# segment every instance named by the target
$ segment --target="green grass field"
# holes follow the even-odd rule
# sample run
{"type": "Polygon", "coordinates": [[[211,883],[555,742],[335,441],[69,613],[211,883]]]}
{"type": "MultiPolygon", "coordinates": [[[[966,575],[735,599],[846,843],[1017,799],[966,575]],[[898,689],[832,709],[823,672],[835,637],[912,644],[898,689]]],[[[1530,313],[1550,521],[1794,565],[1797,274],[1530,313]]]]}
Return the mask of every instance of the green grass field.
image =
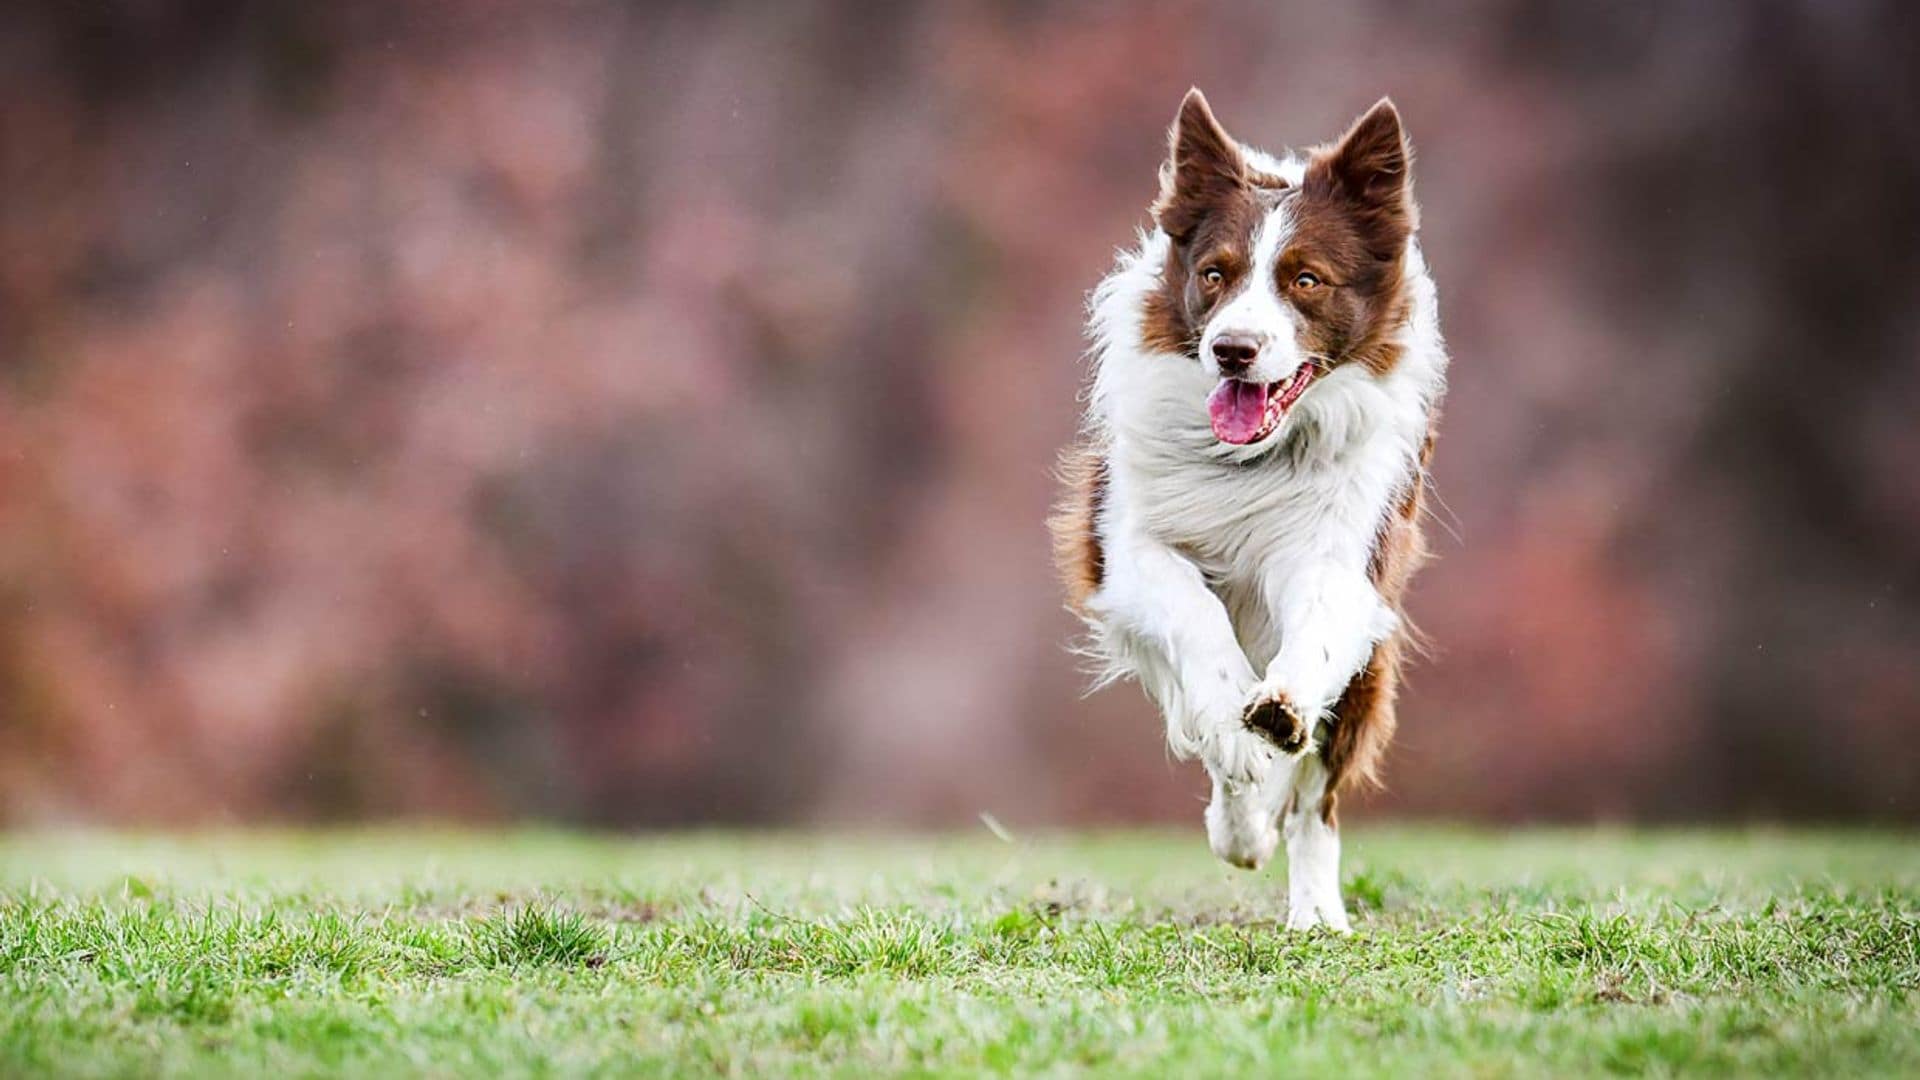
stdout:
{"type": "Polygon", "coordinates": [[[636,1073],[677,1075],[1099,1073],[1147,1076],[1306,1073],[1525,1075],[1548,1073],[1920,1074],[1920,843],[1900,833],[1349,830],[1346,885],[1358,932],[1351,938],[1285,932],[1282,872],[1237,873],[1212,862],[1198,827],[1182,833],[1020,838],[833,838],[770,834],[617,838],[546,832],[242,834],[181,838],[46,834],[0,839],[0,1074],[636,1073]]]}

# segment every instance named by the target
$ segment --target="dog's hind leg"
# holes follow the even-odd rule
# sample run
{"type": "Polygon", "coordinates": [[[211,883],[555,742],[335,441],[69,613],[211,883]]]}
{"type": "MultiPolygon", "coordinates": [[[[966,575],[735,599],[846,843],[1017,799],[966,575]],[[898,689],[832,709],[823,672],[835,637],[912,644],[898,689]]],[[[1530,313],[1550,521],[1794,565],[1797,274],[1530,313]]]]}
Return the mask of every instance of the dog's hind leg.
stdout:
{"type": "Polygon", "coordinates": [[[1339,933],[1350,933],[1350,923],[1340,893],[1340,841],[1327,786],[1329,774],[1318,754],[1302,757],[1292,774],[1291,792],[1281,819],[1287,847],[1289,906],[1287,925],[1292,929],[1308,929],[1323,925],[1339,933]]]}

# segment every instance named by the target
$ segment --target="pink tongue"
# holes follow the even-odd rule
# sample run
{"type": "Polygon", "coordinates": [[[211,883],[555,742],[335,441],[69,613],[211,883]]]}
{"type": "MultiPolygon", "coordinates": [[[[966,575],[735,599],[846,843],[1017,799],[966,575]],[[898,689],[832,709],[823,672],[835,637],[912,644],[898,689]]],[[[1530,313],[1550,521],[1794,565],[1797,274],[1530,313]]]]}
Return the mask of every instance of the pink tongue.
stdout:
{"type": "Polygon", "coordinates": [[[1264,424],[1269,386],[1235,379],[1223,379],[1208,397],[1207,404],[1212,430],[1221,441],[1238,445],[1249,443],[1259,435],[1264,424]]]}

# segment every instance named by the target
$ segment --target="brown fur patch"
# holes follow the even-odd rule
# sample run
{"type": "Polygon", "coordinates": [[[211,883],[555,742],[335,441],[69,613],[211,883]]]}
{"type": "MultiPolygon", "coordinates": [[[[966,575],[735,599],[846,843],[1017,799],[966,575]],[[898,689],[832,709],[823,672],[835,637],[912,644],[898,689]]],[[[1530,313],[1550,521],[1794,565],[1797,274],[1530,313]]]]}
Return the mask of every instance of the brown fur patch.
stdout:
{"type": "Polygon", "coordinates": [[[1330,732],[1320,751],[1330,776],[1321,810],[1323,818],[1332,825],[1338,793],[1356,785],[1378,786],[1381,761],[1397,727],[1396,699],[1405,652],[1418,646],[1417,632],[1405,614],[1402,600],[1414,574],[1430,555],[1422,526],[1427,470],[1433,454],[1437,413],[1431,422],[1416,467],[1401,498],[1380,528],[1370,565],[1370,575],[1381,596],[1400,615],[1400,628],[1377,646],[1366,667],[1352,681],[1335,706],[1330,732]]]}
{"type": "Polygon", "coordinates": [[[1334,808],[1339,792],[1358,785],[1379,786],[1379,767],[1397,726],[1396,702],[1402,650],[1407,643],[1398,633],[1377,646],[1365,669],[1351,682],[1336,705],[1332,724],[1320,752],[1330,774],[1321,809],[1322,817],[1331,825],[1334,821],[1334,808]]]}
{"type": "Polygon", "coordinates": [[[1187,319],[1183,294],[1185,289],[1185,270],[1175,265],[1175,258],[1170,255],[1167,267],[1162,271],[1161,286],[1147,297],[1142,314],[1142,338],[1144,346],[1150,350],[1193,358],[1197,358],[1198,332],[1187,319]]]}
{"type": "Polygon", "coordinates": [[[1070,447],[1063,455],[1058,472],[1065,491],[1048,520],[1055,566],[1066,589],[1068,606],[1077,613],[1086,614],[1086,604],[1104,582],[1104,553],[1098,531],[1098,519],[1107,497],[1108,467],[1103,449],[1087,442],[1070,447]]]}

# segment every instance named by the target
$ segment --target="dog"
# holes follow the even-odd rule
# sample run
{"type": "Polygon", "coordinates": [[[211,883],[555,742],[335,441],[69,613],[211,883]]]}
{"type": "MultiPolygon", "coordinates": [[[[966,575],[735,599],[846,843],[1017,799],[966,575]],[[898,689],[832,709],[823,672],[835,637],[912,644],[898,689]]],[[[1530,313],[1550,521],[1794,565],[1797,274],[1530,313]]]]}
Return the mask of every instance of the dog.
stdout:
{"type": "Polygon", "coordinates": [[[1244,146],[1227,133],[1197,88],[1186,94],[1172,127],[1151,222],[1089,297],[1092,374],[1081,436],[1063,457],[1064,497],[1049,522],[1070,608],[1086,621],[1101,682],[1132,676],[1161,708],[1172,755],[1202,761],[1213,784],[1204,820],[1212,852],[1237,867],[1260,868],[1286,838],[1290,928],[1351,929],[1339,887],[1338,796],[1355,785],[1374,781],[1393,730],[1402,663],[1417,640],[1401,606],[1411,576],[1428,555],[1421,521],[1447,358],[1438,323],[1436,291],[1418,243],[1409,146],[1396,107],[1384,97],[1333,144],[1281,158],[1244,146]]]}

